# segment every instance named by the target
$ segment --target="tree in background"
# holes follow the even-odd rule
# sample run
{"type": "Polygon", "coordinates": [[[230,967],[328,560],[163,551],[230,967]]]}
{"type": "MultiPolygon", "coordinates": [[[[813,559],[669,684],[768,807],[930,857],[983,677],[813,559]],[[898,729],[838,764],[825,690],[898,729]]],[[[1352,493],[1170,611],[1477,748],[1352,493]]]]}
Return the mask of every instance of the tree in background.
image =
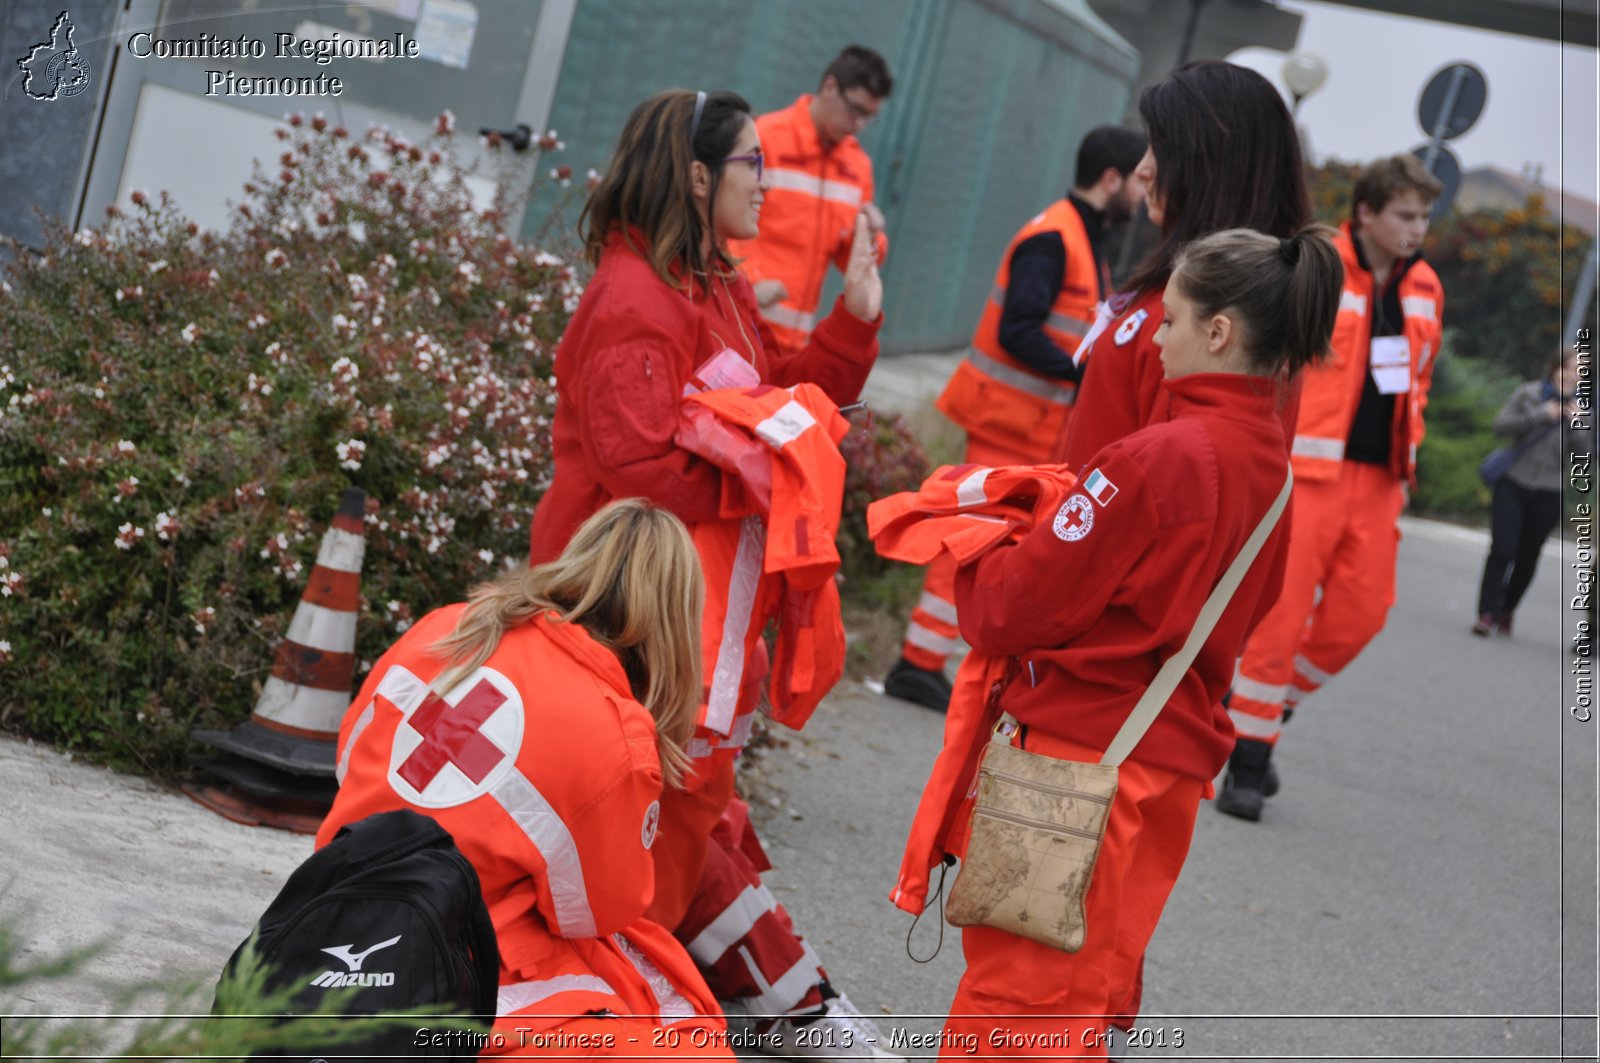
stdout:
{"type": "MultiPolygon", "coordinates": [[[[1544,198],[1536,193],[1523,207],[1508,211],[1450,209],[1430,227],[1426,255],[1445,287],[1445,335],[1443,357],[1435,376],[1428,413],[1428,434],[1419,453],[1418,488],[1411,502],[1416,511],[1453,516],[1482,516],[1488,504],[1488,490],[1477,480],[1477,463],[1499,442],[1489,429],[1500,405],[1516,384],[1539,374],[1555,346],[1571,338],[1560,335],[1590,238],[1584,231],[1547,216],[1544,198]]],[[[1331,160],[1307,173],[1318,219],[1336,225],[1348,219],[1358,165],[1331,160]]],[[[1592,304],[1586,327],[1595,328],[1595,308],[1592,304]]]]}

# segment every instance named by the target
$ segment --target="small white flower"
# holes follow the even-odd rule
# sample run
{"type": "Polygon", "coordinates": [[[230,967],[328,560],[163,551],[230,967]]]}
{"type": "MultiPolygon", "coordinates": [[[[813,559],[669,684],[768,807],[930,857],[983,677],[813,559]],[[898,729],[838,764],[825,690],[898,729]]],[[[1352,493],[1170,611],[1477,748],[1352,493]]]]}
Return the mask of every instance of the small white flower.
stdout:
{"type": "Polygon", "coordinates": [[[477,556],[486,564],[491,564],[495,558],[494,552],[486,548],[478,551],[477,556]]]}
{"type": "Polygon", "coordinates": [[[148,266],[148,272],[152,275],[156,274],[168,268],[168,262],[164,258],[152,263],[148,266]]]}
{"type": "Polygon", "coordinates": [[[336,445],[336,453],[339,459],[340,467],[352,471],[359,470],[366,451],[366,445],[362,440],[352,439],[336,445]]]}
{"type": "Polygon", "coordinates": [[[181,331],[180,335],[184,342],[192,344],[198,333],[198,329],[196,323],[190,322],[181,331]]]}
{"type": "Polygon", "coordinates": [[[136,447],[134,443],[128,440],[120,440],[116,445],[117,451],[124,454],[131,454],[136,451],[136,447]]]}
{"type": "Polygon", "coordinates": [[[255,330],[267,324],[268,320],[265,315],[258,313],[247,321],[247,328],[251,330],[255,330]]]}

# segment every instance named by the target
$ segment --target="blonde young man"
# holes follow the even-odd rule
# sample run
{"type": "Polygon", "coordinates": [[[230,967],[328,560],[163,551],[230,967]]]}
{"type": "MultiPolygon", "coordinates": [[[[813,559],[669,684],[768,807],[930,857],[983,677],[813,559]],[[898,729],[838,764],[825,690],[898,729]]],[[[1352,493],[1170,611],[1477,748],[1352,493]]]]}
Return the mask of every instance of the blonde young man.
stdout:
{"type": "Polygon", "coordinates": [[[1362,172],[1354,187],[1352,215],[1336,239],[1346,273],[1328,361],[1305,372],[1291,455],[1295,476],[1288,561],[1281,597],[1247,642],[1228,704],[1238,738],[1216,806],[1226,814],[1253,821],[1261,817],[1264,797],[1277,790],[1270,759],[1287,713],[1349,664],[1382,628],[1394,599],[1399,516],[1415,480],[1416,454],[1424,432],[1423,415],[1441,340],[1443,292],[1438,276],[1421,256],[1431,208],[1443,187],[1415,156],[1402,155],[1375,161],[1362,172]]]}

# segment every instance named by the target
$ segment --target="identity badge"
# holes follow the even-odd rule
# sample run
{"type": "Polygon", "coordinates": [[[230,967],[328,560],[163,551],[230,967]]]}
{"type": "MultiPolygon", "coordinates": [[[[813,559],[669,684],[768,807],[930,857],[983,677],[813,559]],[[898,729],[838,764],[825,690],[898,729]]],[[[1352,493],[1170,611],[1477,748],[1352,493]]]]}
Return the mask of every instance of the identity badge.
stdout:
{"type": "Polygon", "coordinates": [[[1380,393],[1385,395],[1400,394],[1409,391],[1411,382],[1410,351],[1409,342],[1405,336],[1374,337],[1371,344],[1370,363],[1371,373],[1380,393]]]}

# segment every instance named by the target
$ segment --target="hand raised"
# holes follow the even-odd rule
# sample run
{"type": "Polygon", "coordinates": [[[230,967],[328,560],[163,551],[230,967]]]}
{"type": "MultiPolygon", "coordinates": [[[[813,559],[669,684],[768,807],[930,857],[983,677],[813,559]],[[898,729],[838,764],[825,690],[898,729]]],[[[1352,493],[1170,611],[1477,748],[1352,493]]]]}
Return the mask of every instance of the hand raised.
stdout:
{"type": "Polygon", "coordinates": [[[863,321],[875,321],[881,312],[883,289],[868,221],[864,213],[857,216],[845,279],[843,298],[845,309],[863,321]]]}

